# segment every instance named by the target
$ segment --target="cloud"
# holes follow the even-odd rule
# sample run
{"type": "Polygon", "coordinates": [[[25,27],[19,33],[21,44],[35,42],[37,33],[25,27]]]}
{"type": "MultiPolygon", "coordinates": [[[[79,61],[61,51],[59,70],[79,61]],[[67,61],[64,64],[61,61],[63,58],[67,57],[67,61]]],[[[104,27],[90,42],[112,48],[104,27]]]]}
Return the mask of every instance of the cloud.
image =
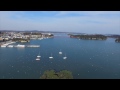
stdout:
{"type": "Polygon", "coordinates": [[[16,11],[8,12],[0,11],[0,29],[6,30],[4,29],[11,30],[35,30],[52,31],[67,31],[74,32],[91,33],[113,33],[120,34],[120,12],[114,11],[78,11],[51,11],[53,12],[48,11],[40,12],[35,11],[30,12],[18,11],[14,12],[16,11]]]}

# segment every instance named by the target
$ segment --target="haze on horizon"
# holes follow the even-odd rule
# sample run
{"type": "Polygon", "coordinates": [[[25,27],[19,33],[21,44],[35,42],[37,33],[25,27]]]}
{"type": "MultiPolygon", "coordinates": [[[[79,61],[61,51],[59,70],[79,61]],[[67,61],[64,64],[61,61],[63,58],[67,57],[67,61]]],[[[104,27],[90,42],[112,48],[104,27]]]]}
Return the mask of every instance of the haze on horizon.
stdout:
{"type": "Polygon", "coordinates": [[[0,11],[0,30],[35,30],[46,31],[50,31],[73,32],[85,33],[92,34],[120,34],[120,11],[0,11]]]}

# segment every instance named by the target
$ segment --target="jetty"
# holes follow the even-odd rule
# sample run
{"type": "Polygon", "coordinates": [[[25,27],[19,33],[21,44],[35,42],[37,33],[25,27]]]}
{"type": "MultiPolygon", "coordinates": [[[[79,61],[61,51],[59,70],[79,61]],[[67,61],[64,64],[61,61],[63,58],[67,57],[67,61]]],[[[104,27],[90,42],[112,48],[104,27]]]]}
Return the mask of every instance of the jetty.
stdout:
{"type": "Polygon", "coordinates": [[[12,45],[4,44],[0,46],[3,47],[11,47],[9,48],[13,47],[22,48],[28,47],[32,47],[35,48],[36,46],[36,48],[41,46],[39,45],[23,45],[17,44],[19,45],[12,45]]]}
{"type": "Polygon", "coordinates": [[[40,47],[40,45],[26,45],[26,47],[40,47]]]}
{"type": "Polygon", "coordinates": [[[5,42],[7,43],[2,43],[0,46],[2,47],[6,47],[10,44],[16,43],[14,42],[5,42]]]}

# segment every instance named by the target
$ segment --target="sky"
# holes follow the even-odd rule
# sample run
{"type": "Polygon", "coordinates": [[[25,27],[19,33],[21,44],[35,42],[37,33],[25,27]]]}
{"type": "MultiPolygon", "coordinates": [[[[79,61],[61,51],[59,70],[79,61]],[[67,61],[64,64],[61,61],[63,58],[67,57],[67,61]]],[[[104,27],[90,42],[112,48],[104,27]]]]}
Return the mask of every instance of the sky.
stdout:
{"type": "Polygon", "coordinates": [[[0,30],[27,30],[34,30],[47,31],[51,31],[68,32],[77,32],[81,33],[96,34],[120,34],[120,11],[0,11],[0,30]]]}

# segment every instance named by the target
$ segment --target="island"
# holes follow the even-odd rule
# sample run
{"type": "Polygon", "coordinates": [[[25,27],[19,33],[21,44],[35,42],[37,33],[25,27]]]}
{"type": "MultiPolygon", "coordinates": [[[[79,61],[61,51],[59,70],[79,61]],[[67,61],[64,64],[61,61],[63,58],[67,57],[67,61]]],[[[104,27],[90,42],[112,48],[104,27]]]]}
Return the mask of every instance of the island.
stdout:
{"type": "Polygon", "coordinates": [[[69,70],[64,70],[57,72],[54,70],[47,70],[47,72],[46,70],[40,78],[41,79],[73,79],[72,72],[68,71],[69,70]]]}
{"type": "Polygon", "coordinates": [[[112,38],[120,38],[120,35],[113,34],[115,35],[106,35],[107,37],[112,38]]]}
{"type": "Polygon", "coordinates": [[[120,44],[120,38],[118,38],[114,41],[117,42],[119,42],[120,44]]]}
{"type": "Polygon", "coordinates": [[[102,35],[79,35],[67,34],[71,37],[69,38],[73,38],[83,39],[96,40],[106,40],[108,38],[106,36],[102,35]]]}

